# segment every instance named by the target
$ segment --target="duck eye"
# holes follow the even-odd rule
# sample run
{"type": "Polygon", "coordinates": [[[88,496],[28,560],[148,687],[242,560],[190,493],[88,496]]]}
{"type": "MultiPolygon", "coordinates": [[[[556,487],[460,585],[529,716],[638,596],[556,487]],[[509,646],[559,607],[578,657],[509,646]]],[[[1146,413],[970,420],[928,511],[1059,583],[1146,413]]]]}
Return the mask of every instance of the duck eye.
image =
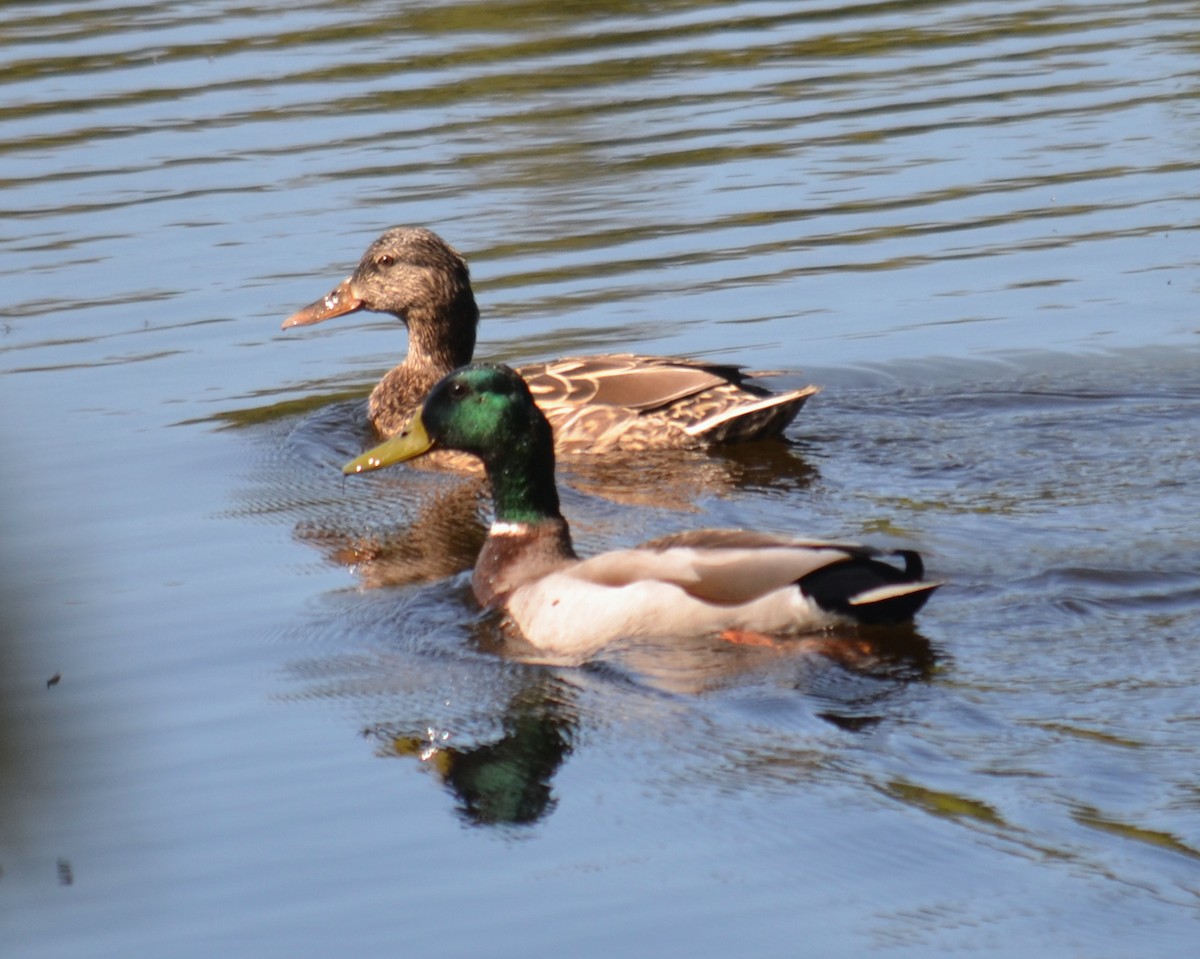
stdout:
{"type": "Polygon", "coordinates": [[[395,256],[385,253],[378,255],[375,259],[375,264],[380,267],[387,267],[393,265],[395,262],[395,256]]]}
{"type": "Polygon", "coordinates": [[[455,398],[461,398],[467,394],[468,390],[466,384],[459,382],[455,382],[450,385],[450,395],[455,398]]]}

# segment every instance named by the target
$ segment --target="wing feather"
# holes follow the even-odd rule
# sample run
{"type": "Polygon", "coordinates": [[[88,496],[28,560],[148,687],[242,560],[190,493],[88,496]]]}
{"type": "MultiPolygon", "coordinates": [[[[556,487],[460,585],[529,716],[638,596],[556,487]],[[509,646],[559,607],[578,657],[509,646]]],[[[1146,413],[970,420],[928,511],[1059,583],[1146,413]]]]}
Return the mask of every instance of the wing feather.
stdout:
{"type": "Polygon", "coordinates": [[[816,570],[847,559],[850,554],[836,546],[771,545],[746,548],[698,548],[679,546],[663,549],[635,549],[610,552],[582,562],[569,570],[569,575],[598,585],[623,586],[638,582],[655,581],[673,584],[698,600],[721,605],[737,605],[751,602],[794,583],[816,570]]]}
{"type": "Polygon", "coordinates": [[[737,367],[694,363],[686,360],[622,354],[618,355],[573,357],[541,364],[522,366],[519,370],[540,405],[588,403],[622,407],[638,411],[657,409],[732,383],[740,385],[743,378],[737,367]]]}

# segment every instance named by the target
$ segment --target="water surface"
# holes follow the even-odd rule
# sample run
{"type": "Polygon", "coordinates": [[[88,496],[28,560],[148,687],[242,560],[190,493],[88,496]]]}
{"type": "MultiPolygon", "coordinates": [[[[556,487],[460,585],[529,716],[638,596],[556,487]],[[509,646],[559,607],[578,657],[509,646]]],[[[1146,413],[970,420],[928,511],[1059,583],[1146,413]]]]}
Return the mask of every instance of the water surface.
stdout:
{"type": "Polygon", "coordinates": [[[1200,15],[1195,3],[597,3],[233,4],[7,4],[0,13],[1,435],[5,442],[0,727],[0,909],[7,939],[20,956],[505,954],[892,955],[1191,955],[1200,888],[1199,537],[1194,516],[1200,410],[1196,313],[1200,15]],[[405,346],[396,320],[366,313],[283,334],[278,322],[344,277],[372,237],[396,222],[431,226],[468,256],[482,310],[479,356],[513,361],[603,349],[681,353],[777,371],[776,386],[823,385],[781,444],[646,462],[636,490],[613,463],[564,470],[564,508],[586,550],[622,545],[683,527],[740,525],[917,547],[946,582],[910,633],[783,655],[695,645],[556,670],[508,659],[471,603],[465,572],[487,514],[475,485],[403,468],[343,484],[337,467],[366,444],[362,399],[405,346]]]}

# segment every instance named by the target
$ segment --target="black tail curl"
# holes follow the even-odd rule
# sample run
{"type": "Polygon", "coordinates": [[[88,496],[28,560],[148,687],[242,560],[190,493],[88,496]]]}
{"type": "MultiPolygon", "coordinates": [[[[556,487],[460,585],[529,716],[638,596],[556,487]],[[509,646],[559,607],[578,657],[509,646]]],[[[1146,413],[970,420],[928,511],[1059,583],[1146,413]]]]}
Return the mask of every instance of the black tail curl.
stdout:
{"type": "Polygon", "coordinates": [[[801,590],[822,608],[866,625],[894,625],[910,621],[925,603],[939,583],[923,583],[924,563],[918,552],[911,550],[897,550],[890,554],[903,558],[903,570],[881,560],[866,556],[850,557],[841,562],[818,569],[797,581],[801,590]],[[911,583],[913,589],[867,602],[853,603],[855,599],[872,590],[911,583]]]}

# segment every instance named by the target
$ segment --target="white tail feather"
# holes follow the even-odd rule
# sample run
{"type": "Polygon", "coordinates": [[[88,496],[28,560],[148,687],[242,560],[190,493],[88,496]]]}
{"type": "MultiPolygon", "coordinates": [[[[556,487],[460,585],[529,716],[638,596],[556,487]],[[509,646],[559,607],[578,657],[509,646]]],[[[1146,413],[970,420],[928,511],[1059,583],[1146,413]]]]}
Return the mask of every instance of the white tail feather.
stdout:
{"type": "Polygon", "coordinates": [[[860,593],[849,600],[849,605],[854,606],[867,605],[882,602],[902,596],[925,591],[931,591],[943,584],[939,582],[933,582],[923,581],[917,582],[900,583],[877,587],[860,593]]]}
{"type": "Polygon", "coordinates": [[[728,421],[738,419],[759,411],[784,405],[804,399],[820,391],[820,387],[808,386],[801,389],[781,394],[769,395],[751,403],[742,403],[721,412],[715,415],[684,427],[685,432],[691,435],[701,435],[728,421]]]}

